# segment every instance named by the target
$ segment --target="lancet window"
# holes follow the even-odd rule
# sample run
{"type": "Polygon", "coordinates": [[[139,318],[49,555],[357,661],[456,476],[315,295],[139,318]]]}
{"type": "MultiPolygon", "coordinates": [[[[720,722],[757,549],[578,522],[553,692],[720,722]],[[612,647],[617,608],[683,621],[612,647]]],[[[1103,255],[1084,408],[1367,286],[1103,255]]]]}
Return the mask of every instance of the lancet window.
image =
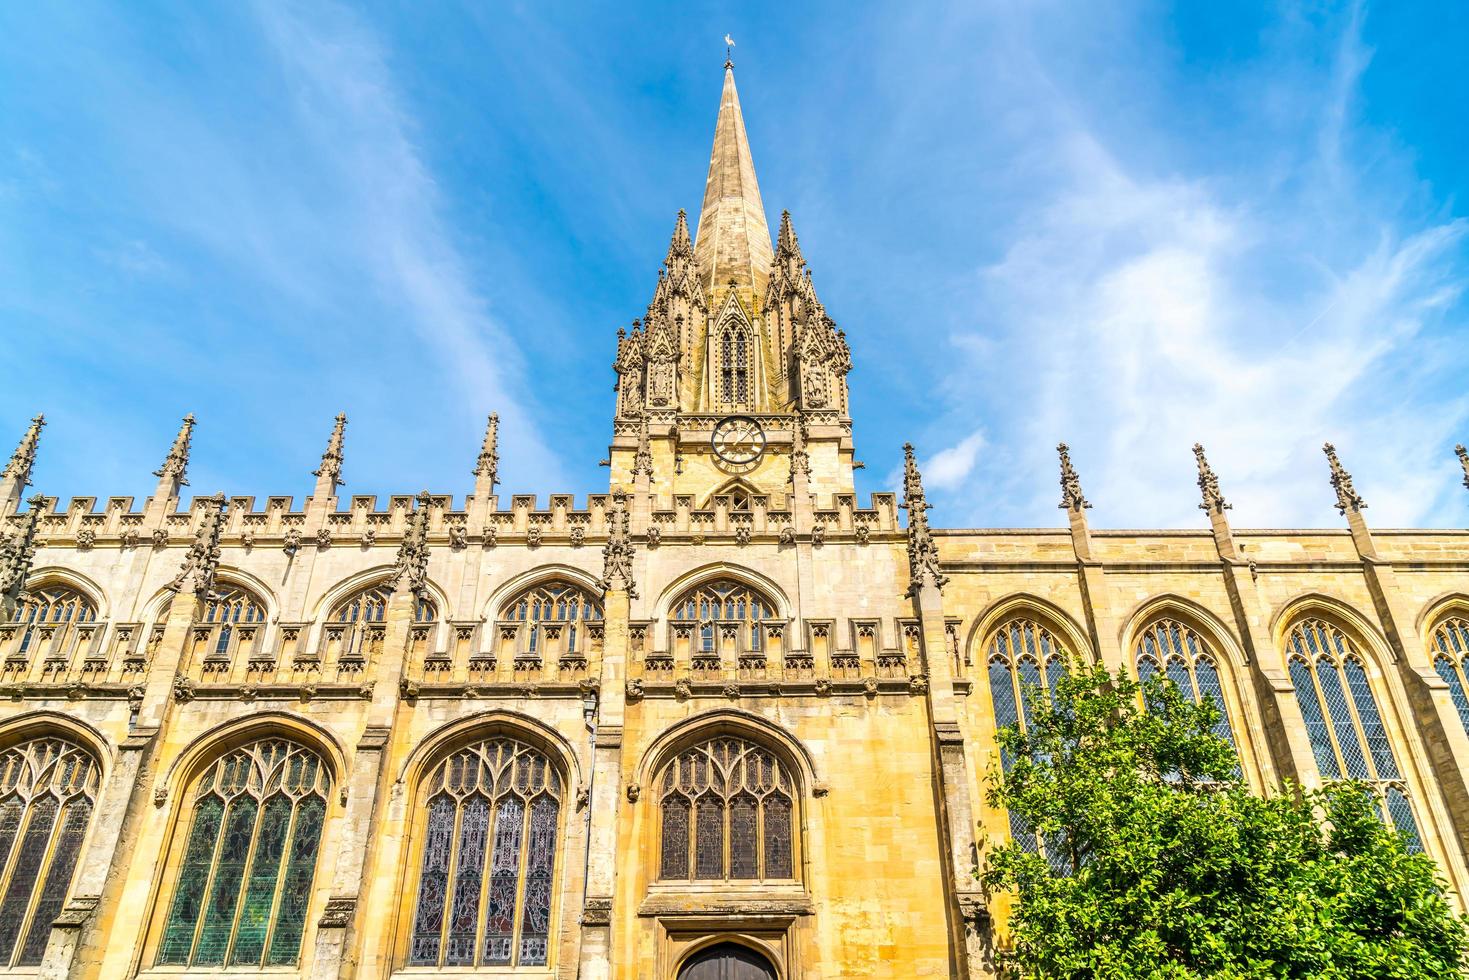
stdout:
{"type": "MultiPolygon", "coordinates": [[[[386,611],[392,595],[391,584],[384,582],[360,590],[338,604],[331,613],[327,630],[328,645],[340,644],[340,657],[365,657],[378,652],[385,632],[386,611]]],[[[437,610],[433,602],[425,596],[415,599],[414,622],[418,624],[433,623],[437,617],[437,610]]]]}
{"type": "Polygon", "coordinates": [[[1396,762],[1365,666],[1365,659],[1352,639],[1334,624],[1313,617],[1294,624],[1286,641],[1288,666],[1318,768],[1325,779],[1355,779],[1373,783],[1388,822],[1406,835],[1412,849],[1421,850],[1419,833],[1405,783],[1396,762]]]}
{"type": "Polygon", "coordinates": [[[763,622],[776,617],[776,604],[754,588],[732,579],[720,579],[702,584],[684,595],[674,606],[674,619],[697,629],[695,648],[698,653],[714,655],[721,651],[721,640],[734,646],[736,652],[764,650],[763,622]]]}
{"type": "Polygon", "coordinates": [[[719,369],[719,395],[721,403],[731,406],[747,405],[750,401],[750,376],[751,348],[748,331],[742,323],[732,321],[727,323],[720,333],[718,345],[719,369]]]}
{"type": "Polygon", "coordinates": [[[455,752],[434,769],[425,787],[426,813],[420,832],[422,851],[408,955],[409,966],[454,967],[546,966],[548,959],[556,853],[564,793],[562,778],[543,753],[517,740],[502,737],[483,741],[455,752]]]}
{"type": "Polygon", "coordinates": [[[13,620],[20,625],[17,653],[22,655],[66,648],[74,626],[94,622],[97,611],[90,599],[75,589],[63,584],[51,584],[28,590],[20,603],[13,620]]]}
{"type": "Polygon", "coordinates": [[[37,738],[14,745],[0,753],[0,967],[33,966],[40,965],[53,924],[66,901],[96,800],[99,778],[98,766],[90,752],[59,738],[37,738]]]}
{"type": "Polygon", "coordinates": [[[1202,636],[1191,627],[1174,619],[1169,618],[1155,621],[1141,632],[1135,647],[1135,660],[1139,677],[1143,682],[1154,676],[1161,676],[1175,684],[1183,695],[1199,704],[1206,698],[1211,699],[1221,714],[1213,729],[1215,735],[1234,744],[1234,738],[1222,686],[1216,655],[1202,636]]]}
{"type": "Polygon", "coordinates": [[[744,738],[717,737],[680,753],[667,765],[659,780],[661,813],[660,878],[667,880],[778,880],[794,878],[794,815],[795,783],[778,756],[744,738]]]}
{"type": "Polygon", "coordinates": [[[1443,620],[1434,630],[1432,644],[1435,669],[1449,687],[1450,695],[1466,732],[1469,733],[1469,619],[1456,615],[1443,620]]]}
{"type": "MultiPolygon", "coordinates": [[[[1033,619],[1020,617],[1004,623],[992,635],[988,648],[988,671],[993,710],[997,728],[1018,725],[1021,731],[1026,731],[1037,696],[1045,697],[1066,672],[1071,653],[1053,631],[1033,619]]],[[[1011,837],[1028,851],[1043,853],[1058,871],[1067,865],[1058,841],[1049,846],[1018,814],[1010,813],[1011,837]]],[[[1001,749],[1002,768],[1007,772],[1015,762],[1007,750],[1001,749]]]]}
{"type": "Polygon", "coordinates": [[[599,603],[584,588],[564,582],[552,582],[533,587],[505,604],[500,613],[500,621],[505,624],[518,624],[516,639],[517,650],[536,655],[571,655],[585,652],[589,646],[588,624],[601,622],[603,614],[599,603]]]}
{"type": "Polygon", "coordinates": [[[196,967],[284,967],[298,964],[317,862],[331,779],[320,757],[308,748],[281,738],[260,739],[231,751],[211,765],[191,788],[181,857],[156,958],[157,965],[196,967]]]}
{"type": "MultiPolygon", "coordinates": [[[[266,618],[264,603],[248,589],[230,584],[221,584],[218,591],[206,601],[196,629],[207,633],[199,633],[199,645],[194,648],[208,660],[230,660],[235,653],[248,653],[255,645],[266,618]]],[[[171,609],[176,597],[164,608],[163,617],[171,609]]]]}

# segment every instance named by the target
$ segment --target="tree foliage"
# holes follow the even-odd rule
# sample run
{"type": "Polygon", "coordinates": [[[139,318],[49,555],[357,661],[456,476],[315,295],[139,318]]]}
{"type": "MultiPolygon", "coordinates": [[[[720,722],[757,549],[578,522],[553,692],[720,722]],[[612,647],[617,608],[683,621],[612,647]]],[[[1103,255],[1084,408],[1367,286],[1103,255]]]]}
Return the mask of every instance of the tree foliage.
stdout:
{"type": "Polygon", "coordinates": [[[1404,837],[1383,825],[1368,787],[1344,782],[1307,794],[1287,784],[1266,798],[1252,794],[1242,777],[1233,747],[1210,732],[1218,711],[1209,699],[1197,706],[1169,682],[1154,678],[1144,688],[1124,675],[1076,665],[1048,698],[1039,690],[1028,692],[1027,728],[1009,727],[998,736],[1009,771],[995,773],[988,796],[991,805],[1008,809],[1018,839],[990,851],[980,878],[991,892],[1010,891],[1015,897],[1003,963],[1010,975],[1035,980],[1098,978],[1325,978],[1469,978],[1467,922],[1454,914],[1432,858],[1410,850],[1404,837]],[[1021,846],[1029,828],[1042,853],[1021,846]]]}

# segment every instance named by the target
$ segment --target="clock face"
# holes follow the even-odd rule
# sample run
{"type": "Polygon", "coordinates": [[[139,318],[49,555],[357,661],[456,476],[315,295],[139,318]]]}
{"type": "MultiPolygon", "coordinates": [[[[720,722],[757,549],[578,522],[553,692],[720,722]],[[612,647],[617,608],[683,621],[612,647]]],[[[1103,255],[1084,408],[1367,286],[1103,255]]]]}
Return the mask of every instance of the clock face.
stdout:
{"type": "Polygon", "coordinates": [[[732,416],[722,420],[715,426],[711,439],[711,446],[718,459],[731,467],[749,467],[760,459],[766,447],[765,434],[755,419],[743,416],[732,416]]]}

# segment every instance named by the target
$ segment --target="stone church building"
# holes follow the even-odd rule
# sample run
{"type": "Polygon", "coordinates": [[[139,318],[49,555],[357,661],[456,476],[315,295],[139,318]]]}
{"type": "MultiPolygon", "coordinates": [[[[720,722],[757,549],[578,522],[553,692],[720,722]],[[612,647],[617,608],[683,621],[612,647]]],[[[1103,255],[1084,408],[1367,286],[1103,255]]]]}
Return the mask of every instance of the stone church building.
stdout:
{"type": "Polygon", "coordinates": [[[1054,679],[1066,656],[1171,678],[1191,696],[1216,698],[1252,786],[1356,776],[1375,786],[1384,818],[1437,860],[1456,897],[1469,894],[1469,531],[1370,529],[1360,494],[1330,446],[1324,467],[1345,524],[1330,530],[1240,530],[1230,526],[1222,482],[1196,446],[1203,515],[1196,530],[1093,530],[1081,479],[1060,447],[1062,527],[947,530],[927,507],[918,460],[908,451],[902,492],[855,496],[849,341],[819,298],[788,213],[772,239],[729,66],[696,233],[680,211],[646,311],[617,341],[608,493],[498,497],[496,419],[491,416],[468,495],[340,496],[346,418],[337,417],[308,498],[184,497],[194,418],[185,418],[147,500],[25,497],[44,422],[36,418],[0,478],[0,967],[13,973],[89,979],[274,974],[320,978],[444,976],[665,980],[989,977],[1005,897],[984,895],[973,876],[985,847],[1010,835],[1008,816],[985,805],[986,778],[1000,765],[993,734],[1019,716],[1023,693],[1054,679]]]}

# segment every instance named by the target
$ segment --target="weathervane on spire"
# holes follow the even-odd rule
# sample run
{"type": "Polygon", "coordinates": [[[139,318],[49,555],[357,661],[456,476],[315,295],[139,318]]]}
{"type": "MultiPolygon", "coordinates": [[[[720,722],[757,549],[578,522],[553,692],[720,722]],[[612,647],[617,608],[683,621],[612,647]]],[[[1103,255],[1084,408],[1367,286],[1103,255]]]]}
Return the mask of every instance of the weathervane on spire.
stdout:
{"type": "Polygon", "coordinates": [[[724,41],[726,45],[727,53],[727,59],[724,66],[727,70],[733,67],[732,58],[732,49],[736,45],[730,34],[726,33],[724,37],[724,41]]]}

